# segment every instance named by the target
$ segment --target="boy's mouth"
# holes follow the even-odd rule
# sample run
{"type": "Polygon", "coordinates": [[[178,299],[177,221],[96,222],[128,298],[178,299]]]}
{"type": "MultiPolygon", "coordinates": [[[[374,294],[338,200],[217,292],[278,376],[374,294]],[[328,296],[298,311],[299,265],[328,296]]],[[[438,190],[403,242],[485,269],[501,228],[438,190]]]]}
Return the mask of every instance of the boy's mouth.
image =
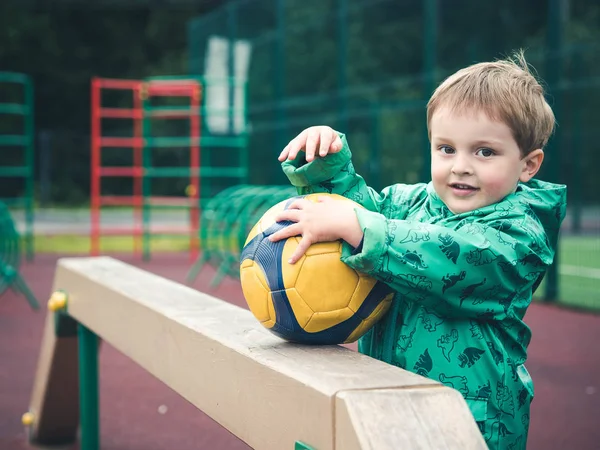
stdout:
{"type": "Polygon", "coordinates": [[[473,186],[467,184],[461,183],[452,183],[448,185],[455,193],[459,195],[463,195],[475,192],[475,191],[480,190],[479,189],[473,186]]]}

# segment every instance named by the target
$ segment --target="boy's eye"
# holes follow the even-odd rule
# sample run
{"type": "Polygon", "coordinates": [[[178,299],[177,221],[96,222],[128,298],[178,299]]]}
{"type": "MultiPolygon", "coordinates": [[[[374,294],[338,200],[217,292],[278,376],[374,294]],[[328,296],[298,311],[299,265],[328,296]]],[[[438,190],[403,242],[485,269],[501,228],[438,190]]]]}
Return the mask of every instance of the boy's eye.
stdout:
{"type": "Polygon", "coordinates": [[[494,155],[495,154],[493,150],[488,148],[482,148],[478,150],[477,153],[478,154],[484,157],[489,157],[494,155]]]}
{"type": "Polygon", "coordinates": [[[455,151],[452,147],[445,145],[443,145],[439,147],[439,149],[440,151],[445,154],[451,154],[455,153],[455,151]]]}

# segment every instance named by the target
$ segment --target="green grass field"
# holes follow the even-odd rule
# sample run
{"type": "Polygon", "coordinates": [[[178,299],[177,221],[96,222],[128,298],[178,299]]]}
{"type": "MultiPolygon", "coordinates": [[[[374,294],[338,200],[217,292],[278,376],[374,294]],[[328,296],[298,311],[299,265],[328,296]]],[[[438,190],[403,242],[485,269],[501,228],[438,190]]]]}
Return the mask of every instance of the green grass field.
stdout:
{"type": "MultiPolygon", "coordinates": [[[[88,254],[90,251],[90,240],[89,236],[81,235],[60,235],[50,236],[36,235],[34,243],[35,253],[55,253],[79,255],[88,254]]],[[[186,236],[169,236],[161,237],[155,236],[150,241],[150,248],[152,252],[186,252],[189,248],[189,238],[186,236]]],[[[100,244],[101,252],[106,253],[131,253],[134,249],[134,239],[130,236],[108,236],[100,238],[100,244]]]]}
{"type": "MultiPolygon", "coordinates": [[[[559,289],[560,303],[567,306],[591,310],[600,311],[600,236],[563,236],[560,241],[559,268],[559,289]]],[[[542,285],[536,294],[538,298],[543,297],[544,291],[544,285],[542,285]]]]}
{"type": "MultiPolygon", "coordinates": [[[[559,288],[560,304],[567,306],[600,312],[600,236],[587,237],[571,236],[563,236],[560,243],[559,270],[559,288]]],[[[86,236],[64,235],[66,236],[36,236],[35,245],[35,253],[42,253],[79,254],[84,255],[89,253],[90,239],[86,236]]],[[[166,236],[156,236],[151,239],[151,252],[186,252],[189,247],[189,239],[185,236],[174,237],[166,236]]],[[[101,252],[106,253],[132,253],[134,248],[133,237],[113,236],[101,238],[101,252]]],[[[545,291],[544,282],[535,294],[536,299],[543,299],[545,291]]]]}

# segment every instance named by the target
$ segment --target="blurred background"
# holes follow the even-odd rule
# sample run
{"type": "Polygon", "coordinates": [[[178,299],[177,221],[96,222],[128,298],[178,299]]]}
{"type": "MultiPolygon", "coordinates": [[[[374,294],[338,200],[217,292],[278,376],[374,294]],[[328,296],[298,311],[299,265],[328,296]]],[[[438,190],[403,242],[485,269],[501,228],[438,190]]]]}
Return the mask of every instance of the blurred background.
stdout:
{"type": "Polygon", "coordinates": [[[558,261],[536,295],[541,299],[593,311],[600,309],[600,142],[594,134],[600,97],[600,5],[594,0],[549,0],[480,2],[468,0],[246,0],[97,1],[91,6],[77,0],[6,2],[0,3],[0,198],[8,204],[30,257],[37,252],[75,253],[121,251],[163,251],[197,251],[201,244],[202,213],[217,194],[238,185],[277,186],[288,184],[275,157],[283,146],[306,126],[325,123],[348,134],[357,169],[375,189],[397,182],[429,181],[425,105],[436,85],[452,72],[471,63],[505,57],[520,47],[543,81],[558,121],[540,178],[569,185],[568,215],[563,228],[558,261]],[[152,85],[177,86],[152,94],[152,85]]]}
{"type": "MultiPolygon", "coordinates": [[[[110,255],[245,308],[239,280],[239,254],[250,228],[268,207],[295,194],[282,172],[277,157],[282,147],[306,127],[323,123],[347,134],[358,172],[376,189],[398,182],[411,183],[430,181],[425,106],[432,91],[447,75],[470,64],[509,56],[521,48],[545,87],[559,124],[548,146],[540,179],[568,184],[568,209],[561,233],[557,257],[525,318],[533,333],[527,365],[536,384],[528,449],[596,449],[600,440],[599,412],[600,330],[600,140],[596,136],[600,98],[600,2],[594,0],[166,0],[3,0],[0,4],[0,333],[0,449],[29,449],[20,418],[29,401],[44,316],[32,313],[22,297],[34,308],[48,298],[58,257],[69,255],[110,255]]],[[[192,448],[248,448],[148,374],[108,348],[103,353],[103,449],[192,448]]]]}

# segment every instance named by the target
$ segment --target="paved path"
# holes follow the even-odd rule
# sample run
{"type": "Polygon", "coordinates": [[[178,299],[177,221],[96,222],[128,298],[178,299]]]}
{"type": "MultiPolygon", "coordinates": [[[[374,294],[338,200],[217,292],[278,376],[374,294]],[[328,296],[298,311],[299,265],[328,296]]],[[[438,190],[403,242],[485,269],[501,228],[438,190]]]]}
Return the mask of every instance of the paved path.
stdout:
{"type": "MultiPolygon", "coordinates": [[[[90,212],[86,210],[40,209],[35,212],[34,223],[34,233],[46,235],[70,234],[83,235],[89,235],[91,226],[90,212]]],[[[175,228],[189,225],[189,213],[183,210],[164,210],[151,212],[151,226],[161,228],[171,227],[175,228]]],[[[102,228],[118,227],[125,228],[131,228],[135,222],[133,210],[108,210],[101,213],[100,220],[102,228]]],[[[18,230],[23,234],[26,226],[24,213],[15,210],[12,214],[18,230]]]]}
{"type": "MultiPolygon", "coordinates": [[[[35,212],[34,228],[36,233],[43,234],[89,234],[90,228],[90,211],[85,209],[68,209],[38,208],[35,212]]],[[[151,224],[161,227],[184,226],[189,223],[188,213],[184,209],[166,210],[153,209],[151,213],[151,224]]],[[[134,221],[133,211],[125,209],[111,209],[101,211],[101,226],[106,227],[118,225],[123,227],[132,225],[134,221]]],[[[582,229],[584,233],[596,235],[600,232],[600,208],[586,208],[583,213],[582,220],[582,229]]],[[[17,227],[22,232],[25,228],[25,218],[22,211],[13,211],[12,215],[17,227]]],[[[568,214],[563,224],[563,233],[569,233],[571,229],[572,214],[568,214]]]]}
{"type": "MultiPolygon", "coordinates": [[[[533,332],[528,367],[535,384],[535,398],[532,406],[530,436],[528,450],[596,450],[600,448],[600,326],[600,315],[588,315],[544,305],[534,304],[525,317],[533,332]]],[[[153,377],[108,345],[103,345],[100,359],[101,369],[101,437],[103,450],[190,450],[194,449],[225,450],[249,449],[244,444],[153,377]]],[[[28,407],[40,343],[45,311],[31,312],[24,298],[9,292],[0,297],[0,450],[30,450],[19,418],[28,407]]],[[[51,289],[56,257],[39,255],[34,263],[24,265],[24,276],[44,306],[51,289]]],[[[186,255],[159,257],[148,263],[136,261],[127,255],[123,260],[178,282],[183,282],[190,264],[186,255]]],[[[238,281],[227,279],[214,292],[206,289],[213,275],[208,269],[200,274],[193,287],[241,306],[245,306],[238,281]]]]}

